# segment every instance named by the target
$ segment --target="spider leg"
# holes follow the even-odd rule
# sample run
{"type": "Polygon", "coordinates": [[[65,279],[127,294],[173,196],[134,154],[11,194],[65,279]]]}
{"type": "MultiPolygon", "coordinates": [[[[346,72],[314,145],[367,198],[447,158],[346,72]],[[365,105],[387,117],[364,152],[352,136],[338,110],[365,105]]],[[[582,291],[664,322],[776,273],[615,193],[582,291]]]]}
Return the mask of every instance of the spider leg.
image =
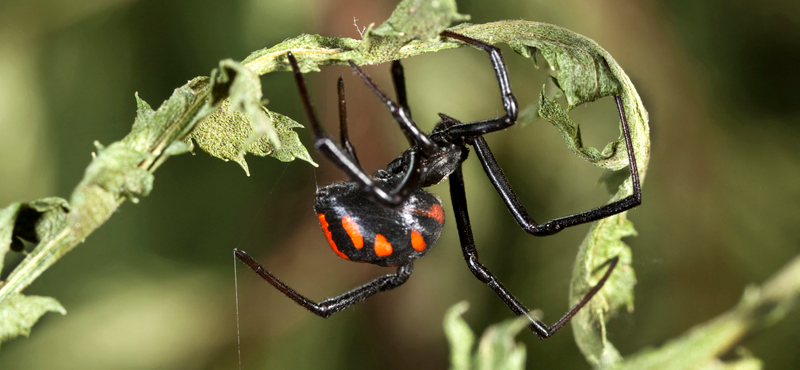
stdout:
{"type": "Polygon", "coordinates": [[[339,104],[340,134],[340,141],[344,150],[346,151],[356,164],[360,165],[354,147],[349,138],[347,126],[347,118],[345,94],[343,79],[339,77],[337,85],[339,104]]]}
{"type": "MultiPolygon", "coordinates": [[[[398,104],[405,109],[409,119],[411,119],[411,112],[408,104],[407,97],[404,73],[403,67],[399,60],[392,61],[391,71],[393,83],[398,104]]],[[[407,136],[407,140],[409,141],[409,145],[413,147],[415,144],[411,137],[407,136]]]]}
{"type": "Polygon", "coordinates": [[[417,153],[412,151],[407,154],[408,169],[404,176],[395,188],[388,192],[377,185],[373,180],[361,167],[356,160],[349,155],[328,136],[319,123],[311,105],[307,89],[296,59],[292,52],[287,52],[287,57],[291,65],[308,121],[314,136],[314,147],[340,168],[355,182],[361,185],[367,195],[372,199],[386,206],[398,206],[407,199],[409,193],[419,184],[421,159],[417,153]]]}
{"type": "Polygon", "coordinates": [[[311,312],[321,317],[326,318],[363,300],[377,293],[393,289],[401,285],[407,281],[413,270],[413,263],[398,267],[396,274],[391,274],[380,277],[366,284],[351,290],[336,297],[327,299],[318,303],[312,301],[301,295],[280,280],[271,273],[265,269],[251,257],[242,251],[234,249],[234,254],[264,279],[288,297],[311,312]]]}
{"type": "Polygon", "coordinates": [[[492,45],[470,37],[449,31],[443,31],[440,35],[444,37],[452,38],[472,45],[489,53],[490,57],[499,85],[502,97],[505,115],[491,119],[463,124],[449,128],[442,133],[444,138],[451,142],[457,142],[461,138],[479,136],[488,133],[505,129],[515,124],[518,113],[518,105],[515,97],[511,91],[507,68],[503,60],[500,49],[492,45]]]}
{"type": "Polygon", "coordinates": [[[393,64],[393,77],[398,95],[401,100],[405,105],[394,102],[373,82],[365,72],[352,61],[349,61],[351,68],[384,104],[388,107],[390,112],[399,125],[402,131],[412,146],[416,146],[427,156],[432,155],[438,150],[438,145],[431,140],[427,135],[423,133],[411,118],[410,113],[407,107],[407,102],[403,102],[405,99],[405,93],[404,82],[398,85],[398,78],[402,80],[402,67],[398,73],[393,64]]]}
{"type": "Polygon", "coordinates": [[[404,74],[404,70],[399,60],[396,60],[392,62],[391,72],[397,98],[398,104],[407,110],[409,118],[411,117],[409,106],[407,100],[406,88],[404,74]]]}
{"type": "Polygon", "coordinates": [[[600,207],[573,215],[551,220],[542,224],[537,224],[528,214],[511,187],[502,170],[492,154],[485,140],[480,136],[472,139],[475,151],[487,175],[495,188],[516,220],[523,229],[530,234],[538,236],[549,235],[559,232],[565,228],[594,221],[620,213],[641,204],[641,190],[637,166],[632,145],[632,141],[621,98],[619,96],[615,96],[618,109],[621,120],[624,139],[630,163],[629,164],[631,174],[633,193],[627,197],[600,207]]]}
{"type": "Polygon", "coordinates": [[[535,320],[528,315],[529,309],[522,304],[487,268],[480,263],[474,241],[470,224],[462,172],[460,167],[450,175],[450,192],[460,240],[464,257],[471,272],[482,282],[492,288],[495,292],[514,313],[519,316],[526,315],[530,320],[529,328],[542,339],[548,338],[570,321],[573,316],[601,289],[616,266],[619,257],[611,258],[606,264],[610,265],[604,275],[592,289],[560,319],[553,326],[548,326],[539,320],[535,320]]]}

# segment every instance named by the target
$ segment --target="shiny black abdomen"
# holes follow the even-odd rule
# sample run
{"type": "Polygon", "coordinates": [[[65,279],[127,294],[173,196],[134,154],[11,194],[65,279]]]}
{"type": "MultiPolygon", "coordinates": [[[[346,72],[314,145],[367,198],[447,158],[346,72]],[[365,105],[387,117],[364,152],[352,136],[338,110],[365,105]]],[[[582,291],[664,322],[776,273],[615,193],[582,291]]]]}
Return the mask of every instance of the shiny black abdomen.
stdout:
{"type": "Polygon", "coordinates": [[[384,266],[402,266],[414,261],[427,253],[440,236],[444,221],[444,215],[439,198],[419,188],[413,191],[406,202],[396,208],[385,207],[373,202],[369,198],[357,184],[348,181],[331,184],[318,190],[314,207],[331,248],[342,258],[358,262],[364,262],[384,266]]]}

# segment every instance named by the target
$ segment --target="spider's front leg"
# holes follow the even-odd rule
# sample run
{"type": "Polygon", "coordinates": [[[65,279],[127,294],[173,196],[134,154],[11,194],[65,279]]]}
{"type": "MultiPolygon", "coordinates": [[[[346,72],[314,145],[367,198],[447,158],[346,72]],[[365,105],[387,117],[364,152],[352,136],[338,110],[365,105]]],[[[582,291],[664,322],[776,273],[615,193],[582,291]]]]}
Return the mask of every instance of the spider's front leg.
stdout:
{"type": "Polygon", "coordinates": [[[500,87],[504,108],[506,112],[504,116],[488,120],[461,124],[446,128],[440,135],[454,144],[465,140],[474,146],[480,161],[488,177],[521,227],[527,232],[535,236],[551,235],[571,226],[594,221],[625,211],[641,204],[641,189],[630,132],[621,97],[615,96],[616,102],[622,125],[624,139],[629,159],[633,191],[631,195],[623,199],[588,211],[538,224],[529,216],[517,197],[481,135],[504,129],[514,124],[517,118],[517,104],[510,87],[507,69],[499,49],[485,42],[449,31],[443,31],[441,36],[460,40],[488,52],[500,87]]]}
{"type": "Polygon", "coordinates": [[[515,124],[518,114],[518,104],[515,97],[511,91],[507,68],[502,57],[500,49],[488,43],[463,35],[449,31],[443,31],[440,35],[444,37],[456,39],[488,52],[500,89],[505,114],[502,116],[482,121],[466,123],[448,128],[442,134],[445,139],[451,142],[456,142],[463,141],[464,138],[469,138],[505,129],[515,124]]]}
{"type": "Polygon", "coordinates": [[[411,118],[410,110],[408,109],[405,89],[405,85],[402,67],[398,61],[393,62],[392,73],[395,86],[400,103],[397,103],[392,100],[374,83],[364,71],[351,60],[349,63],[352,69],[383,103],[385,104],[407,138],[411,146],[419,148],[422,153],[429,156],[434,154],[438,149],[438,145],[431,140],[427,135],[423,133],[411,118]]]}
{"type": "Polygon", "coordinates": [[[308,299],[295,291],[264,268],[251,257],[242,251],[235,249],[233,254],[252,269],[260,276],[288,297],[311,312],[321,317],[326,318],[363,300],[379,292],[393,289],[401,285],[407,281],[413,270],[413,263],[398,267],[396,274],[385,275],[357,288],[351,290],[336,297],[327,299],[318,303],[308,299]]]}
{"type": "MultiPolygon", "coordinates": [[[[403,203],[408,197],[409,192],[419,184],[421,159],[416,153],[410,153],[408,157],[408,170],[403,178],[394,189],[387,191],[381,188],[363,169],[355,157],[355,152],[343,149],[333,141],[321,127],[311,105],[307,89],[297,61],[293,53],[287,51],[287,57],[290,63],[301,97],[306,115],[314,137],[314,147],[346,173],[351,179],[362,187],[370,198],[386,206],[397,206],[403,203]]],[[[346,115],[343,115],[343,89],[340,89],[340,126],[346,126],[346,115]]],[[[345,132],[342,140],[347,140],[345,145],[350,144],[345,132]]]]}
{"type": "Polygon", "coordinates": [[[623,212],[641,204],[641,189],[638,171],[631,136],[622,101],[620,96],[614,96],[620,117],[623,131],[623,135],[629,159],[629,166],[631,174],[633,193],[627,197],[594,209],[569,216],[555,219],[541,224],[536,223],[529,215],[513,190],[499,165],[495,159],[485,140],[481,137],[476,137],[470,140],[486,174],[510,211],[518,223],[527,233],[537,236],[541,236],[554,234],[568,227],[595,221],[623,212]]]}

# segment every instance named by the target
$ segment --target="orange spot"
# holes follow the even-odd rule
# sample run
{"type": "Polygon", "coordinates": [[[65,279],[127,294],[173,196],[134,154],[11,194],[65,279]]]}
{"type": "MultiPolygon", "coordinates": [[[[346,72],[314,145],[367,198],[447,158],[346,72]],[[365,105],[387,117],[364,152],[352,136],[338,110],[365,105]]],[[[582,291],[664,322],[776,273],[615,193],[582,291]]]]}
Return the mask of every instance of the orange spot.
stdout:
{"type": "Polygon", "coordinates": [[[412,230],[411,235],[411,242],[412,246],[415,250],[419,252],[423,252],[427,246],[420,232],[416,231],[417,230],[412,230]]]}
{"type": "Polygon", "coordinates": [[[324,214],[320,213],[318,216],[321,226],[331,247],[335,253],[344,259],[349,260],[349,257],[343,253],[339,251],[337,246],[335,242],[334,242],[332,238],[332,234],[329,230],[329,225],[325,218],[324,214]]]}
{"type": "Polygon", "coordinates": [[[392,254],[393,249],[391,245],[384,236],[380,234],[376,234],[375,241],[374,250],[377,255],[381,257],[385,257],[392,254]]]}
{"type": "Polygon", "coordinates": [[[428,216],[435,219],[438,223],[443,224],[444,222],[444,214],[443,210],[441,206],[437,204],[433,204],[427,213],[428,216]]]}
{"type": "Polygon", "coordinates": [[[342,219],[342,225],[345,230],[352,241],[355,248],[360,249],[363,247],[363,238],[358,225],[349,215],[345,215],[342,219]]]}

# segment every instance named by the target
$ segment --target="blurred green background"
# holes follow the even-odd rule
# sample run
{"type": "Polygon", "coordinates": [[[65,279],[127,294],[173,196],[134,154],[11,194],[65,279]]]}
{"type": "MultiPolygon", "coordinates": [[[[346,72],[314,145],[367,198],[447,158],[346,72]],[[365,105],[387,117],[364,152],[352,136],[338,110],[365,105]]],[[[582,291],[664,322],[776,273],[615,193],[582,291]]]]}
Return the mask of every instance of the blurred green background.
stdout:
{"type": "MultiPolygon", "coordinates": [[[[686,0],[610,1],[459,1],[459,12],[471,15],[474,23],[520,18],[558,24],[594,39],[614,56],[636,85],[650,113],[653,146],[642,206],[628,213],[640,235],[626,240],[632,246],[637,277],[636,310],[612,320],[609,336],[624,355],[666,341],[734,306],[747,284],[762,282],[800,250],[800,106],[796,87],[800,84],[800,2],[789,0],[690,1],[686,0]]],[[[129,203],[81,245],[41,276],[26,292],[58,298],[69,315],[47,314],[34,328],[31,336],[2,344],[1,369],[233,369],[238,367],[233,248],[246,250],[292,286],[315,300],[341,293],[389,270],[342,261],[329,251],[312,209],[315,186],[342,178],[343,174],[314,152],[319,168],[300,162],[285,164],[269,158],[248,157],[252,175],[249,179],[236,164],[222,162],[198,150],[196,155],[175,156],[157,171],[154,192],[136,205],[129,203]]],[[[106,145],[125,136],[135,118],[134,92],[155,107],[190,78],[208,74],[221,58],[243,59],[252,51],[304,33],[359,38],[358,28],[387,19],[396,1],[237,0],[233,1],[11,0],[0,5],[0,204],[54,195],[67,198],[89,162],[94,139],[106,145]]],[[[299,307],[242,266],[237,266],[242,367],[246,369],[446,369],[448,350],[440,323],[447,306],[469,299],[472,309],[464,316],[476,331],[512,315],[497,297],[470,274],[462,259],[452,220],[434,250],[417,264],[409,283],[323,321],[299,307]]],[[[546,322],[554,322],[567,308],[567,291],[576,248],[589,228],[584,225],[547,238],[534,238],[519,230],[473,158],[466,165],[470,209],[482,260],[527,306],[544,310],[546,322]]],[[[541,221],[594,207],[606,201],[607,191],[597,181],[603,172],[572,156],[551,124],[541,120],[487,138],[531,215],[541,221]]],[[[422,128],[430,131],[441,111],[465,121],[494,117],[502,108],[487,55],[467,48],[404,60],[412,110],[422,128]]],[[[336,127],[335,80],[345,76],[352,136],[364,166],[370,171],[383,166],[404,148],[404,139],[383,107],[344,67],[331,67],[307,77],[319,115],[332,132],[336,127]]],[[[800,313],[794,312],[786,321],[742,342],[770,369],[800,368],[800,313]]],[[[528,368],[588,368],[567,329],[543,343],[526,331],[518,337],[528,348],[528,368]]],[[[601,147],[618,136],[614,104],[608,98],[572,111],[588,145],[601,147]]],[[[505,48],[514,91],[523,107],[535,102],[547,74],[505,48]]],[[[278,73],[261,78],[271,110],[305,121],[290,74],[278,73]]],[[[382,87],[391,90],[387,65],[366,68],[382,87]]],[[[446,183],[431,189],[445,200],[447,214],[450,210],[446,183]]],[[[308,143],[308,131],[300,129],[300,137],[308,143]]],[[[9,255],[9,265],[21,258],[9,255]]]]}

